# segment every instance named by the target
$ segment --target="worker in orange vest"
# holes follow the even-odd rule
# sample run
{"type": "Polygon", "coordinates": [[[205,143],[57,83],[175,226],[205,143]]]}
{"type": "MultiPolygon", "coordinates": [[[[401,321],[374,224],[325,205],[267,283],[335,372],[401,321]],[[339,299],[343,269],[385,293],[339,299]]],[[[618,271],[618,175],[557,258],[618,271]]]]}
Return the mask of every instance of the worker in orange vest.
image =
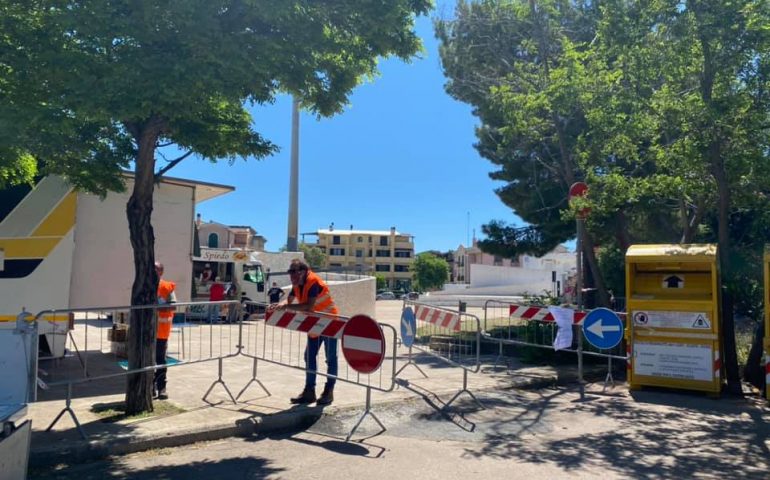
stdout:
{"type": "MultiPolygon", "coordinates": [[[[170,336],[175,308],[158,308],[157,313],[156,356],[156,365],[165,365],[168,342],[170,336]]],[[[175,303],[176,299],[174,290],[176,286],[174,282],[163,280],[164,266],[159,262],[155,262],[155,268],[159,281],[157,295],[157,302],[159,305],[175,303]]],[[[160,400],[164,400],[168,398],[166,389],[167,381],[167,368],[159,368],[155,370],[154,379],[154,395],[160,400]]]]}
{"type": "MultiPolygon", "coordinates": [[[[315,402],[319,405],[327,405],[333,403],[333,392],[338,371],[337,339],[308,333],[307,345],[305,350],[306,378],[305,387],[300,395],[289,400],[294,404],[307,404],[315,402]],[[324,389],[317,401],[315,392],[317,372],[317,358],[321,345],[325,345],[325,353],[328,375],[324,389]]],[[[339,312],[333,300],[328,287],[310,268],[303,259],[293,259],[288,270],[292,284],[292,288],[286,299],[274,305],[268,306],[268,311],[281,309],[318,312],[337,316],[339,312]]]]}

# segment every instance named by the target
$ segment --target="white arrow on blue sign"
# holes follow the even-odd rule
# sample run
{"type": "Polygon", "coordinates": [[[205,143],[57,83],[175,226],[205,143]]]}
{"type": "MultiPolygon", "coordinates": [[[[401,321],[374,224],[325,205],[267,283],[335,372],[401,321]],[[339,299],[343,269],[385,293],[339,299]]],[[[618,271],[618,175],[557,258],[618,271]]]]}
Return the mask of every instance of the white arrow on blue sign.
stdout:
{"type": "Polygon", "coordinates": [[[600,349],[610,349],[618,345],[623,337],[624,326],[622,321],[612,310],[605,308],[597,308],[588,313],[584,319],[582,326],[585,337],[589,343],[600,349]]]}
{"type": "Polygon", "coordinates": [[[402,342],[405,347],[412,347],[415,337],[416,329],[416,319],[413,311],[411,307],[405,307],[402,312],[401,323],[400,327],[402,342]]]}

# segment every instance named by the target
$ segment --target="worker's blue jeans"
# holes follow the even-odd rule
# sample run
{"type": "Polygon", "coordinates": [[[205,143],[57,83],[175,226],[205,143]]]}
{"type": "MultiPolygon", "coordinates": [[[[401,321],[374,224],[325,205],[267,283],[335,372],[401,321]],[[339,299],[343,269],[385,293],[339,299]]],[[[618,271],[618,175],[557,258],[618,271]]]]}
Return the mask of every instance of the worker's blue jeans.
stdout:
{"type": "MultiPolygon", "coordinates": [[[[316,385],[316,373],[318,370],[317,359],[322,343],[325,347],[325,354],[327,366],[327,374],[336,376],[338,372],[337,339],[323,336],[316,338],[308,337],[305,351],[306,375],[305,389],[315,389],[316,385]]],[[[336,382],[336,378],[327,377],[325,389],[333,389],[336,382]]]]}

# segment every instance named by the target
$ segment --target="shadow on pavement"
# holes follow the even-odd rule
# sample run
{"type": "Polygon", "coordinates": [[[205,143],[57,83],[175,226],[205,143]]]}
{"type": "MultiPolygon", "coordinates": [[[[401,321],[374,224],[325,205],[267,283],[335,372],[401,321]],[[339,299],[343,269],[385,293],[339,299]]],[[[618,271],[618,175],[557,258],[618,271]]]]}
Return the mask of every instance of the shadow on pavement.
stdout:
{"type": "MultiPolygon", "coordinates": [[[[525,429],[540,422],[557,395],[543,395],[539,401],[520,405],[525,411],[485,425],[485,440],[476,448],[466,449],[466,455],[477,458],[488,457],[517,460],[534,464],[554,464],[568,471],[576,468],[611,472],[635,478],[715,478],[766,479],[770,470],[770,451],[768,447],[770,413],[758,402],[739,400],[713,400],[702,396],[652,392],[635,392],[632,399],[604,397],[601,402],[570,402],[563,410],[566,416],[596,417],[598,426],[600,420],[610,418],[615,427],[580,435],[570,435],[567,426],[562,438],[540,441],[534,438],[523,438],[518,434],[511,435],[511,422],[522,423],[515,428],[525,429]]],[[[492,399],[484,398],[485,403],[492,404],[492,399]]]]}
{"type": "Polygon", "coordinates": [[[176,479],[182,480],[193,479],[224,478],[255,479],[262,479],[272,475],[279,475],[284,469],[271,467],[270,462],[264,459],[252,456],[247,458],[231,458],[215,461],[200,461],[168,466],[149,467],[140,469],[128,469],[118,458],[112,458],[87,465],[60,465],[56,471],[50,471],[30,470],[29,479],[49,480],[68,479],[76,478],[80,480],[100,480],[105,478],[118,479],[128,478],[137,480],[176,479]]]}

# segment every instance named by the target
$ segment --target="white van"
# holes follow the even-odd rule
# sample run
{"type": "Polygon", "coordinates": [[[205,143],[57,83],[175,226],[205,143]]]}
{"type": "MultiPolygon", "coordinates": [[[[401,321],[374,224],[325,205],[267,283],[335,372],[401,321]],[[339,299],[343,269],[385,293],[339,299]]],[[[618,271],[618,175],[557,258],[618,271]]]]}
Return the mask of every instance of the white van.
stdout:
{"type": "MultiPolygon", "coordinates": [[[[209,301],[210,287],[215,283],[220,283],[224,285],[227,299],[265,303],[266,298],[265,287],[265,272],[256,252],[238,249],[201,248],[200,256],[193,257],[193,269],[194,301],[209,301]],[[207,278],[202,274],[208,265],[213,273],[212,278],[207,278]]],[[[193,318],[205,317],[206,313],[204,308],[192,308],[190,313],[193,318]]],[[[226,315],[226,309],[222,309],[221,316],[226,315]]]]}

